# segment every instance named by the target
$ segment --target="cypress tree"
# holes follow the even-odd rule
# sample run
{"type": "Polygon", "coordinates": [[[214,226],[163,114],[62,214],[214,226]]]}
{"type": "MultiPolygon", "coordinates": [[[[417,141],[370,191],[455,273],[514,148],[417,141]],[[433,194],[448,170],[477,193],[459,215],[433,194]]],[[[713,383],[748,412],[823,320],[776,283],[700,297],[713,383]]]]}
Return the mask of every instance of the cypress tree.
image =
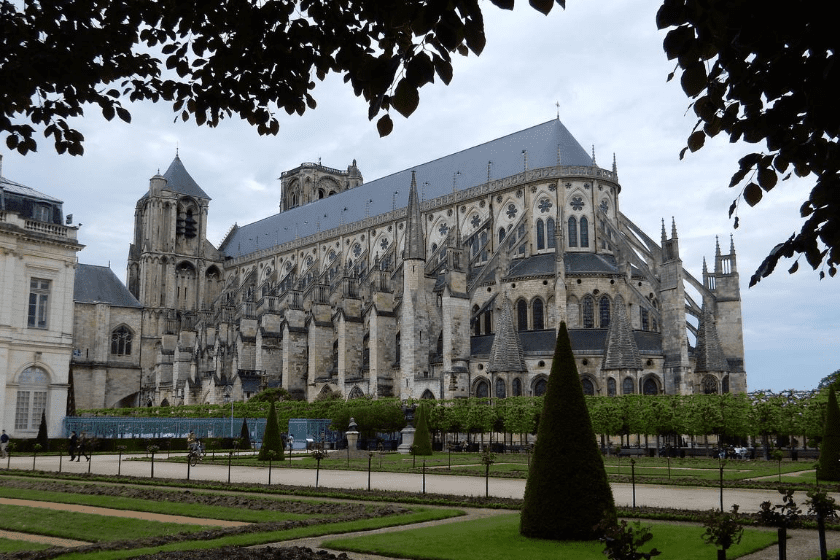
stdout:
{"type": "Polygon", "coordinates": [[[428,407],[424,404],[420,404],[417,409],[415,426],[414,443],[416,447],[415,455],[429,456],[432,455],[431,435],[428,426],[428,407]]]}
{"type": "Polygon", "coordinates": [[[601,535],[594,528],[604,518],[615,519],[615,505],[600,452],[588,413],[566,325],[561,323],[558,335],[555,353],[545,395],[530,472],[527,481],[520,523],[520,533],[527,537],[557,540],[595,540],[601,535]]]}
{"type": "Polygon", "coordinates": [[[36,441],[37,443],[41,444],[43,451],[49,451],[49,442],[48,435],[47,424],[44,411],[42,411],[42,416],[36,441]]]}
{"type": "Polygon", "coordinates": [[[242,449],[250,449],[251,447],[250,432],[247,423],[247,419],[243,418],[240,436],[240,444],[242,449]]]}
{"type": "Polygon", "coordinates": [[[831,386],[829,390],[829,397],[823,436],[820,446],[820,454],[818,464],[818,476],[820,480],[835,481],[840,481],[840,409],[837,402],[834,386],[831,386]]]}
{"type": "Polygon", "coordinates": [[[267,419],[265,432],[263,437],[263,441],[258,456],[258,460],[263,461],[269,460],[267,455],[268,451],[274,451],[276,454],[273,460],[284,460],[283,447],[283,443],[279,428],[276,410],[274,401],[272,401],[270,407],[267,419]]]}

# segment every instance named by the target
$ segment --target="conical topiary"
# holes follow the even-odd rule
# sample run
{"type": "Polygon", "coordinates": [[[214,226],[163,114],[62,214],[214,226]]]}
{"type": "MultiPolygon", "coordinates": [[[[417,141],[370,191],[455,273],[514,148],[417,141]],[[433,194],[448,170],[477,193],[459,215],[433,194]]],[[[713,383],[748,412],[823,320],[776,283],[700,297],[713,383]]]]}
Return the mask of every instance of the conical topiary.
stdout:
{"type": "Polygon", "coordinates": [[[414,440],[415,450],[415,455],[429,456],[432,455],[431,435],[428,426],[428,407],[424,404],[420,404],[417,409],[416,416],[414,440]]]}
{"type": "Polygon", "coordinates": [[[49,443],[47,425],[46,419],[44,410],[42,412],[42,416],[36,441],[42,446],[42,450],[48,451],[49,447],[49,443]]]}
{"type": "Polygon", "coordinates": [[[263,461],[269,460],[268,451],[274,451],[275,455],[272,460],[284,460],[282,436],[281,438],[274,401],[271,401],[270,407],[267,419],[265,432],[263,437],[263,441],[258,456],[258,460],[263,461]]]}
{"type": "Polygon", "coordinates": [[[565,323],[561,323],[551,370],[544,399],[533,458],[526,486],[519,533],[528,537],[557,540],[594,540],[601,536],[595,528],[603,518],[615,519],[614,500],[589,416],[565,323]]]}
{"type": "Polygon", "coordinates": [[[247,419],[243,417],[243,421],[240,434],[240,448],[247,450],[251,449],[250,432],[247,423],[247,419]]]}
{"type": "Polygon", "coordinates": [[[820,446],[820,452],[818,466],[818,476],[820,480],[835,481],[840,481],[840,409],[838,405],[834,387],[832,385],[829,390],[828,406],[826,413],[826,417],[822,440],[820,446]]]}

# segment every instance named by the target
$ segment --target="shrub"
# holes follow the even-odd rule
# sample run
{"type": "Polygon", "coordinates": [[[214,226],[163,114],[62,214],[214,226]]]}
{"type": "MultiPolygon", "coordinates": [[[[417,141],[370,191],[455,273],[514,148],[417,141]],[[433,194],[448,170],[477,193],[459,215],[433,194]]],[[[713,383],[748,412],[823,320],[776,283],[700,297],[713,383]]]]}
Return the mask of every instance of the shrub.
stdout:
{"type": "Polygon", "coordinates": [[[519,532],[528,537],[558,540],[594,540],[601,536],[596,528],[603,519],[614,520],[616,516],[614,500],[589,416],[565,323],[561,323],[539,424],[537,439],[525,492],[519,532]]]}
{"type": "Polygon", "coordinates": [[[414,438],[414,444],[417,448],[415,454],[417,455],[428,456],[432,455],[432,448],[431,437],[428,426],[428,407],[424,404],[420,404],[417,409],[416,418],[416,424],[414,438]]]}
{"type": "Polygon", "coordinates": [[[822,442],[821,443],[818,469],[817,473],[820,480],[840,481],[840,409],[837,402],[834,386],[831,386],[829,392],[828,407],[827,409],[822,442]]]}
{"type": "Polygon", "coordinates": [[[257,460],[264,461],[268,460],[268,451],[274,451],[277,455],[277,460],[284,460],[283,447],[283,442],[279,428],[275,406],[273,400],[270,405],[265,431],[261,448],[257,460]]]}
{"type": "Polygon", "coordinates": [[[251,449],[252,446],[250,438],[250,432],[247,423],[247,419],[243,417],[243,421],[241,429],[240,438],[243,449],[251,449]]]}

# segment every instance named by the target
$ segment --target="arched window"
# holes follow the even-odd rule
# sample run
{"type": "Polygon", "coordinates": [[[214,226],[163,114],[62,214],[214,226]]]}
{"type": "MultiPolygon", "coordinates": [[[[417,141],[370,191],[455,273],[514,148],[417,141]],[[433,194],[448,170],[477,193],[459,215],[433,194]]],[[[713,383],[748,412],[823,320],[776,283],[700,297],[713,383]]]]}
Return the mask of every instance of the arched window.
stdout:
{"type": "Polygon", "coordinates": [[[497,378],[495,382],[495,396],[498,398],[506,398],[506,389],[504,380],[501,378],[497,378]]]}
{"type": "Polygon", "coordinates": [[[504,227],[500,228],[499,227],[498,236],[498,240],[500,244],[504,240],[506,232],[504,227]]]}
{"type": "Polygon", "coordinates": [[[537,242],[537,249],[540,250],[545,249],[545,230],[544,223],[542,219],[538,219],[536,228],[537,242]]]}
{"type": "Polygon", "coordinates": [[[583,328],[594,328],[594,304],[592,296],[586,296],[582,302],[582,322],[583,328]]]}
{"type": "Polygon", "coordinates": [[[649,330],[649,314],[648,310],[642,307],[640,310],[641,324],[641,328],[644,332],[649,330]]]}
{"type": "Polygon", "coordinates": [[[547,238],[547,244],[548,248],[556,248],[556,239],[555,222],[553,218],[548,218],[546,222],[547,238]]]}
{"type": "Polygon", "coordinates": [[[442,331],[439,335],[437,342],[437,348],[436,348],[438,357],[443,355],[443,338],[442,331]]]}
{"type": "Polygon", "coordinates": [[[607,382],[608,396],[616,396],[617,389],[616,385],[616,380],[613,378],[609,378],[607,382]]]}
{"type": "Polygon", "coordinates": [[[569,247],[577,247],[577,219],[573,216],[568,219],[568,243],[569,247]]]}
{"type": "Polygon", "coordinates": [[[512,382],[512,394],[515,398],[522,395],[522,384],[520,378],[515,378],[512,382]]]}
{"type": "Polygon", "coordinates": [[[610,321],[610,301],[607,296],[603,296],[599,302],[599,314],[600,328],[604,329],[609,327],[610,321]]]}
{"type": "Polygon", "coordinates": [[[541,396],[545,394],[547,387],[547,381],[543,378],[537,380],[534,386],[534,396],[541,396]]]}
{"type": "Polygon", "coordinates": [[[730,392],[729,381],[729,377],[727,374],[723,379],[721,385],[722,394],[723,393],[728,393],[730,392]]]}
{"type": "Polygon", "coordinates": [[[492,334],[492,311],[489,310],[484,313],[484,330],[485,334],[492,334]]]}
{"type": "Polygon", "coordinates": [[[623,394],[634,394],[634,385],[632,377],[626,377],[623,382],[623,394]]]}
{"type": "Polygon", "coordinates": [[[132,351],[132,331],[125,326],[120,326],[112,332],[111,341],[111,354],[118,355],[131,355],[132,351]]]}
{"type": "Polygon", "coordinates": [[[435,400],[435,397],[433,393],[428,389],[426,389],[421,396],[421,399],[428,400],[435,400]]]}
{"type": "MultiPolygon", "coordinates": [[[[401,336],[399,332],[395,335],[395,360],[396,364],[400,364],[401,354],[401,336]]],[[[336,369],[337,371],[337,366],[336,369]]]]}
{"type": "Polygon", "coordinates": [[[589,247],[588,233],[588,221],[586,217],[581,217],[580,222],[580,247],[589,247]]]}
{"type": "Polygon", "coordinates": [[[533,324],[533,330],[542,330],[545,328],[544,323],[544,309],[542,299],[536,298],[532,304],[533,324]]]}
{"type": "Polygon", "coordinates": [[[583,394],[591,396],[595,394],[595,389],[593,384],[591,380],[587,378],[583,378],[582,381],[583,394]]]}
{"type": "Polygon", "coordinates": [[[352,390],[350,392],[348,396],[348,400],[350,400],[362,398],[365,396],[363,391],[357,386],[354,386],[352,390]]]}
{"type": "Polygon", "coordinates": [[[482,247],[481,260],[482,262],[487,260],[487,251],[488,235],[486,230],[481,232],[480,239],[480,246],[482,247]]]}
{"type": "Polygon", "coordinates": [[[649,377],[644,381],[642,391],[644,395],[656,395],[659,393],[658,386],[655,380],[649,377]]]}
{"type": "Polygon", "coordinates": [[[704,394],[714,394],[718,393],[718,386],[717,379],[710,375],[706,375],[702,380],[702,388],[704,394]]]}
{"type": "Polygon", "coordinates": [[[49,375],[45,370],[37,366],[29,366],[18,377],[18,388],[16,396],[15,421],[14,425],[16,430],[24,431],[29,430],[37,430],[40,424],[42,414],[46,411],[48,388],[50,382],[49,375]]]}
{"type": "Polygon", "coordinates": [[[528,314],[527,303],[523,300],[519,300],[517,304],[517,313],[518,323],[517,325],[518,331],[524,331],[528,330],[528,314]]]}
{"type": "Polygon", "coordinates": [[[475,396],[478,398],[487,398],[489,395],[489,386],[487,381],[481,380],[476,384],[475,391],[475,396]]]}

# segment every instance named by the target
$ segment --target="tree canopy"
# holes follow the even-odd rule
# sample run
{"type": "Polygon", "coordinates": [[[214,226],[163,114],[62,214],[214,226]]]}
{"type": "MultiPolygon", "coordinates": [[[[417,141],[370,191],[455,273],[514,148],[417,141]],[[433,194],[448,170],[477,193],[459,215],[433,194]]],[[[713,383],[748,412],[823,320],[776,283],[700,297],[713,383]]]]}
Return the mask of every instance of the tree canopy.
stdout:
{"type": "MultiPolygon", "coordinates": [[[[393,126],[390,109],[409,117],[419,104],[419,89],[437,78],[448,84],[453,77],[452,54],[481,54],[485,44],[483,16],[478,0],[393,0],[385,3],[377,0],[298,1],[294,0],[187,0],[178,2],[89,0],[62,2],[24,1],[0,3],[0,83],[4,84],[0,98],[0,131],[6,134],[6,146],[23,154],[37,149],[36,129],[53,138],[57,152],[82,155],[84,136],[67,122],[69,118],[83,116],[86,107],[97,105],[106,119],[132,120],[125,101],[171,102],[175,117],[214,127],[225,117],[238,116],[256,127],[259,134],[277,134],[280,124],[273,111],[283,108],[289,115],[315,108],[315,79],[324,80],[328,73],[340,73],[356,94],[368,101],[370,120],[385,112],[376,123],[381,136],[389,134],[393,126]]],[[[545,14],[565,0],[528,0],[535,9],[545,14]]],[[[498,7],[512,10],[515,0],[491,0],[498,7]]]]}
{"type": "Polygon", "coordinates": [[[742,157],[729,185],[738,191],[728,211],[736,229],[739,224],[738,207],[741,200],[754,207],[782,181],[793,175],[814,179],[813,188],[799,210],[803,221],[800,231],[775,246],[750,279],[750,287],[773,272],[781,257],[797,257],[788,272],[796,272],[801,255],[824,278],[825,272],[834,277],[840,260],[840,155],[840,112],[833,96],[840,82],[840,67],[836,63],[840,40],[835,32],[830,3],[806,1],[757,3],[750,0],[665,0],[657,15],[657,27],[669,30],[663,42],[668,59],[676,59],[681,85],[698,119],[681,155],[701,149],[707,138],[725,132],[732,143],[741,140],[764,147],[742,157]]]}

